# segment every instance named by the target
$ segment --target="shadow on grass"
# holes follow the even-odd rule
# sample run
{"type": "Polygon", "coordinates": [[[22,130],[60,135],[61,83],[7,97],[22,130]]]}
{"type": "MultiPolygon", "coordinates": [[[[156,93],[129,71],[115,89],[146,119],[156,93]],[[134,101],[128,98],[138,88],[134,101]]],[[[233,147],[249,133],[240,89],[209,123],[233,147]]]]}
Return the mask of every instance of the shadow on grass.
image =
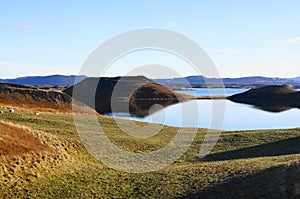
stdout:
{"type": "Polygon", "coordinates": [[[204,158],[201,160],[210,161],[215,161],[228,160],[246,158],[264,157],[269,156],[275,156],[292,154],[296,154],[300,153],[300,136],[298,137],[292,138],[275,142],[270,143],[256,146],[249,147],[231,151],[224,152],[213,154],[208,155],[204,158]]]}
{"type": "Polygon", "coordinates": [[[252,198],[293,198],[300,198],[300,163],[294,163],[290,165],[283,165],[269,168],[247,176],[241,177],[234,177],[223,183],[212,186],[204,190],[197,193],[191,193],[181,198],[195,198],[199,199],[204,198],[206,199],[215,198],[236,199],[241,198],[245,199],[252,198]]]}

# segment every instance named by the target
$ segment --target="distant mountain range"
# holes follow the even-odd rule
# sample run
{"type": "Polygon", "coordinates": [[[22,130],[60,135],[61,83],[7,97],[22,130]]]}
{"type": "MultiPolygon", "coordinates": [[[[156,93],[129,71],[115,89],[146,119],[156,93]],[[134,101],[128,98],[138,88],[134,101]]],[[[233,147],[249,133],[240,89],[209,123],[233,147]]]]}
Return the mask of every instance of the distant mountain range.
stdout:
{"type": "MultiPolygon", "coordinates": [[[[187,76],[189,77],[181,78],[157,79],[153,79],[154,82],[173,88],[184,87],[204,87],[208,84],[218,87],[221,79],[223,80],[225,87],[254,87],[270,85],[292,85],[296,87],[296,88],[300,88],[300,77],[290,78],[275,78],[256,76],[236,78],[222,78],[224,79],[209,78],[202,76],[187,76]]],[[[52,75],[50,76],[34,76],[22,77],[14,79],[0,79],[0,82],[5,83],[26,85],[39,86],[69,86],[73,85],[77,79],[77,82],[87,78],[86,76],[80,76],[72,75],[68,76],[62,75],[52,75]]]]}
{"type": "Polygon", "coordinates": [[[220,84],[221,80],[222,80],[225,86],[228,87],[239,87],[250,86],[255,87],[259,86],[276,85],[292,85],[296,87],[300,87],[300,77],[292,78],[275,78],[256,76],[247,77],[235,78],[225,78],[221,79],[213,78],[209,78],[202,76],[187,76],[189,77],[181,78],[159,79],[155,79],[154,81],[160,84],[170,87],[204,87],[208,84],[216,87],[220,86],[220,84]]]}
{"type": "Polygon", "coordinates": [[[34,76],[22,77],[14,79],[0,79],[0,82],[4,83],[17,84],[23,85],[40,86],[69,86],[74,85],[75,81],[79,82],[80,81],[86,78],[86,76],[78,76],[72,75],[68,76],[62,75],[52,75],[50,76],[34,76]]]}
{"type": "Polygon", "coordinates": [[[300,82],[300,77],[295,77],[297,78],[291,78],[291,80],[292,80],[300,82]]]}

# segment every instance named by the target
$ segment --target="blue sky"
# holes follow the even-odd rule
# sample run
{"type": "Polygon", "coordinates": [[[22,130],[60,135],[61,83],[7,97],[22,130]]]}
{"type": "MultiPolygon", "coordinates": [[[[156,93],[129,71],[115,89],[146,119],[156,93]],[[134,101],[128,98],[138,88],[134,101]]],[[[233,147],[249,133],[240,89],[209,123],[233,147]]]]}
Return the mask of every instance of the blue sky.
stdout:
{"type": "MultiPolygon", "coordinates": [[[[95,48],[106,40],[120,33],[139,28],[149,27],[164,28],[176,31],[189,37],[198,43],[208,54],[215,64],[222,77],[232,77],[257,75],[277,77],[291,77],[300,76],[300,28],[299,24],[300,18],[300,1],[294,0],[262,0],[244,1],[236,0],[184,1],[168,0],[160,1],[156,0],[148,1],[144,0],[112,1],[74,1],[68,0],[60,1],[56,0],[28,1],[7,0],[0,3],[0,29],[1,33],[0,42],[0,63],[1,71],[0,78],[6,78],[30,75],[68,74],[77,74],[84,61],[95,48]]],[[[174,64],[174,68],[185,72],[181,75],[192,75],[193,71],[187,70],[180,61],[174,64]]],[[[121,62],[125,68],[136,61],[131,61],[121,62]]],[[[117,66],[109,75],[119,75],[117,66]]]]}

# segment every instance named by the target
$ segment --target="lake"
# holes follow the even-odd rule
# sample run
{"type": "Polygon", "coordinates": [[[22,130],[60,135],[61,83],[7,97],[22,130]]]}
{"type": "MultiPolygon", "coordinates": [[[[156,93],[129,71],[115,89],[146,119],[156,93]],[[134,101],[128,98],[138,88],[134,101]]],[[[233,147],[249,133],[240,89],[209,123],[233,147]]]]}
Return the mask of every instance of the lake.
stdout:
{"type": "MultiPolygon", "coordinates": [[[[251,105],[236,103],[226,100],[193,100],[173,105],[143,118],[134,117],[124,113],[119,113],[107,114],[108,116],[146,122],[162,124],[170,126],[181,127],[212,128],[227,130],[244,130],[267,129],[295,128],[300,126],[299,117],[300,119],[300,109],[291,109],[277,113],[264,111],[256,108],[251,105]],[[221,110],[225,107],[225,112],[221,110]],[[225,117],[221,117],[224,113],[225,117]]],[[[176,91],[178,92],[191,95],[204,96],[209,96],[211,91],[213,96],[227,95],[227,96],[243,92],[249,89],[226,88],[224,93],[222,89],[216,89],[196,88],[192,90],[186,90],[176,91]]]]}
{"type": "Polygon", "coordinates": [[[221,96],[226,95],[224,96],[229,96],[240,93],[244,92],[250,89],[242,88],[228,88],[224,89],[218,88],[209,89],[205,88],[192,88],[194,89],[181,90],[175,91],[177,92],[190,95],[197,96],[221,96]],[[224,92],[225,90],[225,94],[224,92]]]}

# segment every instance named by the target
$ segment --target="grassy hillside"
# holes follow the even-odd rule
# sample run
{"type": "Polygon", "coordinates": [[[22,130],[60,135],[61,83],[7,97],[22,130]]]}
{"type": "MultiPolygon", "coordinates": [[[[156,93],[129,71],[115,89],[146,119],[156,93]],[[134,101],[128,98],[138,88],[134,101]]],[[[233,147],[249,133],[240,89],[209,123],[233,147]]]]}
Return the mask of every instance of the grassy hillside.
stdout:
{"type": "MultiPolygon", "coordinates": [[[[100,163],[91,156],[83,146],[76,132],[71,114],[41,113],[38,117],[27,111],[17,111],[12,114],[6,112],[0,116],[0,124],[1,142],[9,142],[3,135],[11,133],[9,129],[17,129],[31,139],[35,139],[39,143],[35,146],[44,150],[35,150],[28,146],[24,145],[25,149],[17,153],[1,153],[0,160],[0,198],[135,198],[254,198],[275,198],[300,196],[299,191],[300,181],[299,176],[300,145],[299,141],[300,129],[253,131],[223,132],[212,153],[203,160],[197,158],[202,141],[206,133],[206,129],[198,129],[198,133],[193,143],[185,154],[173,164],[159,171],[142,174],[132,174],[113,170],[100,163]]],[[[160,133],[148,139],[135,139],[122,132],[111,118],[99,116],[99,122],[111,140],[122,148],[132,151],[148,152],[159,148],[167,144],[177,131],[177,128],[169,127],[164,127],[160,133]]]]}

